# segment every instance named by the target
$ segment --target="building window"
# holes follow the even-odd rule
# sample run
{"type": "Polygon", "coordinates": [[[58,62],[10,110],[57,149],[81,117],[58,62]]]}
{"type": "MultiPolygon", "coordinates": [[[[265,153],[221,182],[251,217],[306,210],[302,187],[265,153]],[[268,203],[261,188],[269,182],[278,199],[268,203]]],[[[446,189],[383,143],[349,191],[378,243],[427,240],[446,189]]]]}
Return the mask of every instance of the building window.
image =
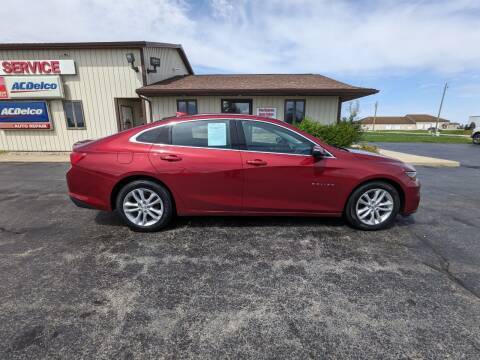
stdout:
{"type": "Polygon", "coordinates": [[[286,122],[291,124],[295,122],[297,123],[302,121],[304,119],[305,115],[305,100],[286,100],[285,103],[285,114],[284,119],[286,122]]]}
{"type": "Polygon", "coordinates": [[[247,114],[252,114],[252,100],[250,99],[222,99],[221,102],[221,107],[222,113],[226,113],[247,114]]]}
{"type": "Polygon", "coordinates": [[[67,129],[85,129],[85,124],[83,111],[82,102],[80,101],[64,101],[63,106],[64,104],[64,110],[67,123],[67,129]]]}
{"type": "Polygon", "coordinates": [[[177,100],[177,111],[191,115],[196,114],[198,113],[197,106],[197,101],[195,100],[177,100]]]}

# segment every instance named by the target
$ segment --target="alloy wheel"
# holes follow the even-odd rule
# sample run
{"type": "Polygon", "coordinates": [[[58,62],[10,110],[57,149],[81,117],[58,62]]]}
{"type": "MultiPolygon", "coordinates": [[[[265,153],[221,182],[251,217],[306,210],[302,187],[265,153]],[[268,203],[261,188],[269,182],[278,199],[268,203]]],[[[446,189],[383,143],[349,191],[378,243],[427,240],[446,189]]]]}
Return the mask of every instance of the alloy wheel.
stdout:
{"type": "Polygon", "coordinates": [[[153,190],[145,188],[137,188],[127,193],[123,201],[123,211],[128,220],[134,224],[140,226],[150,226],[156,224],[162,217],[164,210],[163,202],[159,195],[153,190]]]}
{"type": "Polygon", "coordinates": [[[367,225],[377,225],[386,221],[390,216],[394,208],[394,201],[392,196],[386,189],[375,188],[377,189],[371,189],[362,194],[358,200],[356,206],[356,215],[361,222],[367,225]]]}

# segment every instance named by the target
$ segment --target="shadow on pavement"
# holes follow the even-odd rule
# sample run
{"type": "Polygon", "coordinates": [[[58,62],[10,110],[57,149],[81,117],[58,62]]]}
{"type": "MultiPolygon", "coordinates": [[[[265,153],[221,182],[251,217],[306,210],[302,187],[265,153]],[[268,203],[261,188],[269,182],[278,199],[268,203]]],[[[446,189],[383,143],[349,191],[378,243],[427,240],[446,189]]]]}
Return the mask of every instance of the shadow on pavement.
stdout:
{"type": "MultiPolygon", "coordinates": [[[[297,217],[289,216],[214,216],[188,216],[186,217],[175,217],[169,227],[170,228],[181,227],[185,226],[194,227],[245,227],[254,226],[258,227],[287,226],[303,227],[314,226],[322,226],[343,227],[350,228],[343,218],[317,217],[309,217],[301,216],[297,217]]],[[[125,226],[117,212],[105,212],[99,211],[95,217],[95,222],[100,225],[121,226],[125,226]]],[[[416,223],[413,216],[403,217],[399,215],[394,226],[410,226],[416,223]]]]}

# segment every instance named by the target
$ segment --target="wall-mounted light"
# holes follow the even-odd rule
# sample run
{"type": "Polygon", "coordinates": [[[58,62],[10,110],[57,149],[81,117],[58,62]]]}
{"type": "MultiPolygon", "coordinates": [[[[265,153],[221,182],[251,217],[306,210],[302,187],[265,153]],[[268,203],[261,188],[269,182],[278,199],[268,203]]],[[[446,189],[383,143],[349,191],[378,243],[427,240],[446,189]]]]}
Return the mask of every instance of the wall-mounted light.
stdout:
{"type": "Polygon", "coordinates": [[[130,65],[132,69],[136,72],[140,71],[139,70],[138,66],[135,66],[135,58],[133,53],[127,53],[126,56],[127,61],[130,65]]]}
{"type": "Polygon", "coordinates": [[[150,65],[153,66],[153,69],[147,69],[147,73],[156,73],[157,71],[157,67],[161,66],[160,65],[160,58],[152,57],[150,57],[150,65]]]}

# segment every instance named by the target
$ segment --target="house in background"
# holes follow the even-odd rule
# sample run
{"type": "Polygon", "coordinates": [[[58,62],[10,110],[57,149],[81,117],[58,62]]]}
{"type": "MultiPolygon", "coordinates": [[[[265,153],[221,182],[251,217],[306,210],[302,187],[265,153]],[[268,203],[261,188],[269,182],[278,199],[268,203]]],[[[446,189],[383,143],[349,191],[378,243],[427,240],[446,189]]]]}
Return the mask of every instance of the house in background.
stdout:
{"type": "MultiPolygon", "coordinates": [[[[437,117],[431,115],[425,114],[408,114],[404,117],[411,119],[416,123],[417,129],[422,130],[427,130],[431,128],[435,128],[436,126],[437,117]]],[[[438,124],[438,128],[441,129],[445,129],[447,128],[450,121],[442,118],[439,118],[438,124]]]]}
{"type": "MultiPolygon", "coordinates": [[[[426,114],[408,114],[404,116],[386,116],[368,117],[358,120],[361,125],[363,130],[426,130],[436,127],[437,118],[434,116],[426,114]]],[[[451,122],[448,120],[443,118],[439,118],[438,125],[438,129],[459,129],[460,124],[451,122]]]]}
{"type": "Polygon", "coordinates": [[[362,119],[358,121],[360,123],[363,130],[417,130],[416,124],[414,121],[404,116],[377,116],[376,118],[372,117],[367,117],[362,119]]]}

